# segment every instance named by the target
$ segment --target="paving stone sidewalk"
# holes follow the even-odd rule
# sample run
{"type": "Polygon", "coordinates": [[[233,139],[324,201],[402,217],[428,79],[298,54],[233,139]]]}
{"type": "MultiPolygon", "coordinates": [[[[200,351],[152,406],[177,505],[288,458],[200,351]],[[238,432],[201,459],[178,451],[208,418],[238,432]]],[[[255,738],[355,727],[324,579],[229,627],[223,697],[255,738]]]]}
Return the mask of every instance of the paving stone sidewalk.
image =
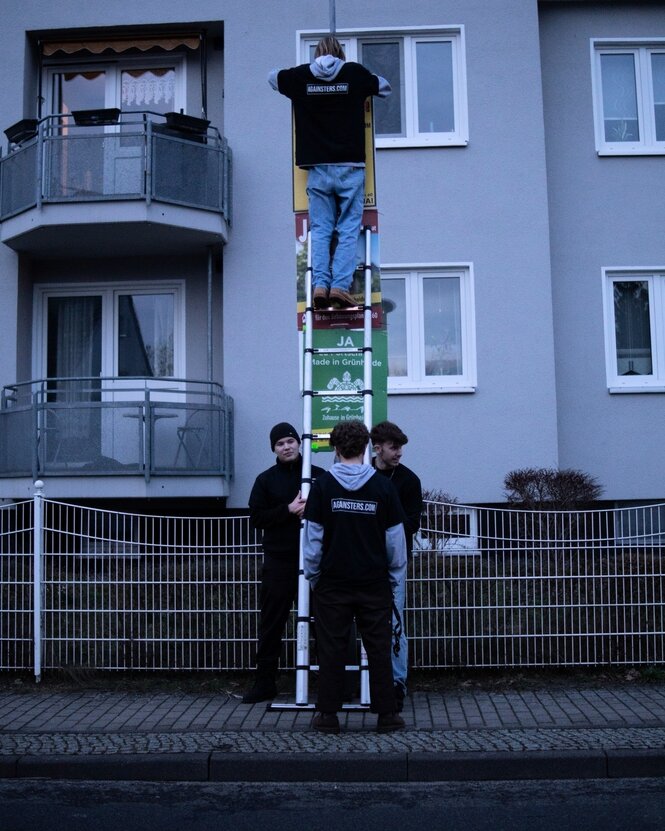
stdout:
{"type": "Polygon", "coordinates": [[[406,731],[381,736],[374,731],[376,715],[351,710],[341,714],[342,731],[339,736],[321,735],[311,730],[312,711],[300,709],[269,709],[266,704],[246,705],[234,694],[151,693],[82,691],[64,692],[34,691],[0,692],[0,774],[4,776],[66,776],[98,778],[274,779],[313,778],[336,780],[458,778],[500,778],[542,775],[624,775],[665,775],[665,684],[634,684],[595,689],[573,688],[538,690],[417,692],[407,698],[405,710],[406,731]]]}

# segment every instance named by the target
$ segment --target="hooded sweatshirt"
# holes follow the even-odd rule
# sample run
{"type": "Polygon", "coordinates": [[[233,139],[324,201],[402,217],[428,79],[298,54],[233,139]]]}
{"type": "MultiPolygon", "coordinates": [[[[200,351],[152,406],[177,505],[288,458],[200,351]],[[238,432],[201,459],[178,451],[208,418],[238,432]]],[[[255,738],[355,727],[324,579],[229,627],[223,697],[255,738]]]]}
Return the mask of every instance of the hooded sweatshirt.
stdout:
{"type": "MultiPolygon", "coordinates": [[[[261,530],[264,553],[269,556],[298,564],[301,521],[297,515],[290,513],[288,506],[300,491],[302,480],[302,455],[294,461],[286,464],[277,460],[273,466],[259,474],[255,481],[249,499],[250,521],[253,527],[261,530]]],[[[316,477],[324,473],[323,469],[312,465],[311,476],[316,477]]]]}
{"type": "Polygon", "coordinates": [[[305,511],[303,547],[305,576],[314,588],[320,580],[341,585],[365,585],[388,579],[394,589],[406,569],[406,545],[403,521],[404,517],[397,493],[391,483],[368,465],[337,463],[326,473],[315,481],[309,494],[305,511]]]}
{"type": "Polygon", "coordinates": [[[303,64],[289,69],[273,70],[268,79],[272,87],[292,100],[296,126],[296,165],[306,168],[322,164],[365,165],[365,100],[370,96],[386,97],[392,90],[387,80],[371,73],[359,63],[345,61],[330,55],[323,55],[310,64],[303,64]]]}

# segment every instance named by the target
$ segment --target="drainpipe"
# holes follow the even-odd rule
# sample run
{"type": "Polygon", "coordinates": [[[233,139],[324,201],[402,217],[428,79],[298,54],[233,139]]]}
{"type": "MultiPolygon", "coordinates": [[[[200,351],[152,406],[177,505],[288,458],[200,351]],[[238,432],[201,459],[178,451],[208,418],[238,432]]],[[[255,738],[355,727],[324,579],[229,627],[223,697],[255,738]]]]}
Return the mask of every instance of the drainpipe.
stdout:
{"type": "Polygon", "coordinates": [[[207,118],[207,40],[203,33],[199,33],[200,47],[199,45],[200,54],[201,90],[201,106],[203,118],[207,118]]]}

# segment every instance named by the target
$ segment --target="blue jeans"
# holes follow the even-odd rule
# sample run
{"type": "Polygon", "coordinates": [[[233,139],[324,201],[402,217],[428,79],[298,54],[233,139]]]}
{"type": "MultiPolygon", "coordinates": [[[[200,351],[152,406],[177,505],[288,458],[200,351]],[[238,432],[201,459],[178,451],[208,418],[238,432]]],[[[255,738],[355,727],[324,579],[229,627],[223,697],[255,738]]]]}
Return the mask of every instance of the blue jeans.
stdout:
{"type": "MultiPolygon", "coordinates": [[[[406,570],[403,578],[396,586],[393,593],[394,600],[394,604],[399,613],[401,619],[402,627],[399,645],[399,655],[392,654],[392,660],[393,678],[394,684],[402,687],[405,693],[407,689],[408,645],[405,629],[404,611],[406,590],[406,570]]],[[[394,628],[396,622],[394,612],[392,623],[394,628]]]]}
{"type": "Polygon", "coordinates": [[[307,188],[312,251],[312,285],[350,291],[356,263],[357,245],[363,214],[365,173],[364,167],[353,167],[342,165],[318,165],[309,170],[307,188]],[[331,261],[331,243],[336,230],[337,242],[331,261]]]}

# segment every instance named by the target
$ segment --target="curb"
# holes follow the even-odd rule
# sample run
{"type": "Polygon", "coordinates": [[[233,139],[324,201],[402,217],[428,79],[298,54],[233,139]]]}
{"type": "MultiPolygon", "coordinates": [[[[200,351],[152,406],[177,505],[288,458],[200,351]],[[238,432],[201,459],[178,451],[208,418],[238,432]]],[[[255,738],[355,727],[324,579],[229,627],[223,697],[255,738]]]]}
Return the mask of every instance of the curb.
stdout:
{"type": "Polygon", "coordinates": [[[202,782],[208,780],[209,760],[209,753],[186,753],[184,754],[146,754],[70,755],[60,754],[45,756],[21,756],[17,758],[15,769],[15,778],[42,778],[55,779],[117,781],[179,781],[202,782]]]}
{"type": "Polygon", "coordinates": [[[390,753],[382,754],[369,752],[325,753],[296,752],[287,754],[224,753],[212,752],[210,766],[210,781],[235,781],[258,782],[270,781],[291,782],[301,781],[340,782],[408,782],[408,753],[390,753]]]}
{"type": "Polygon", "coordinates": [[[484,752],[324,753],[299,752],[287,753],[179,753],[84,755],[0,756],[0,779],[39,778],[74,780],[228,782],[410,782],[541,780],[665,777],[665,750],[621,750],[602,750],[484,752]]]}

